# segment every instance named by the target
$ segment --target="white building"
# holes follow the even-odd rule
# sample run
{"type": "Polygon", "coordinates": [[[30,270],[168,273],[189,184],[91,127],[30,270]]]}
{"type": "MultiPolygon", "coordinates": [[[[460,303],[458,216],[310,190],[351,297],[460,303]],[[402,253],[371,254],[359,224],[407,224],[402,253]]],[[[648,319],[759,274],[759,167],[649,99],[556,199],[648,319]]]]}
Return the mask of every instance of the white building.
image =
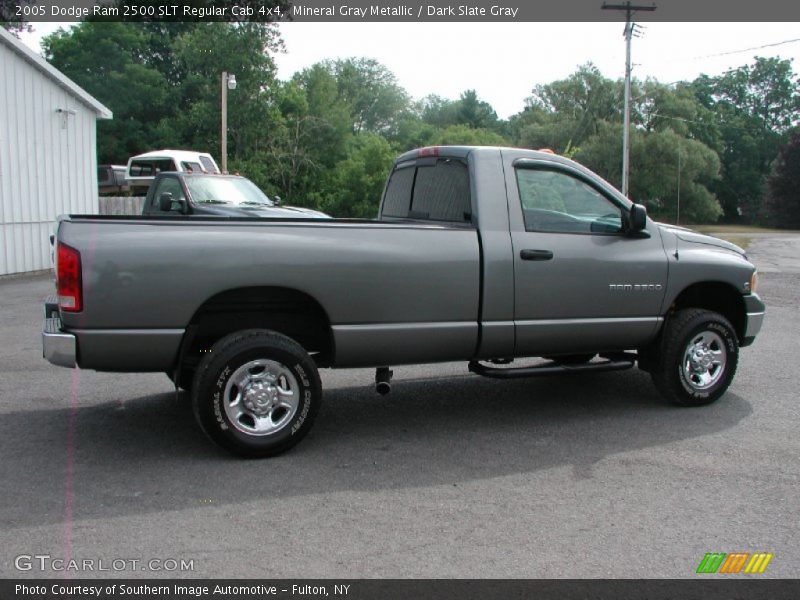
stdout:
{"type": "Polygon", "coordinates": [[[98,200],[96,136],[96,119],[112,119],[111,111],[0,26],[0,276],[51,268],[49,236],[58,215],[73,213],[98,213],[98,200]]]}

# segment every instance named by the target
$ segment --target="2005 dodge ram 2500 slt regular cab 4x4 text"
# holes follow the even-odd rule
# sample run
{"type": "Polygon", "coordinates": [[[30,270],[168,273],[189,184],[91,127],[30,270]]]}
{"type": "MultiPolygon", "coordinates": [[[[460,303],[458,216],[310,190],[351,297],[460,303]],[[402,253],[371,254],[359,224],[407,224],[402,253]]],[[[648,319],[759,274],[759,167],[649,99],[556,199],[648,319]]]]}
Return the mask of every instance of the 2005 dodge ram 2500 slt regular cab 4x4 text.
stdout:
{"type": "Polygon", "coordinates": [[[56,295],[45,302],[44,356],[54,364],[102,371],[167,372],[176,385],[190,391],[197,421],[209,436],[228,450],[247,456],[266,456],[288,449],[308,433],[323,397],[317,368],[376,367],[378,391],[388,391],[391,365],[465,360],[473,372],[490,377],[523,377],[568,371],[617,370],[637,365],[650,373],[660,393],[676,404],[695,406],[713,402],[725,392],[734,377],[740,347],[751,343],[761,327],[765,307],[755,292],[756,270],[738,246],[688,230],[654,223],[641,205],[634,204],[596,175],[573,161],[547,153],[511,148],[433,147],[406,152],[396,160],[385,188],[377,220],[216,218],[71,216],[60,219],[56,244],[56,295]],[[549,360],[520,368],[508,364],[519,357],[543,357],[549,360]]]}

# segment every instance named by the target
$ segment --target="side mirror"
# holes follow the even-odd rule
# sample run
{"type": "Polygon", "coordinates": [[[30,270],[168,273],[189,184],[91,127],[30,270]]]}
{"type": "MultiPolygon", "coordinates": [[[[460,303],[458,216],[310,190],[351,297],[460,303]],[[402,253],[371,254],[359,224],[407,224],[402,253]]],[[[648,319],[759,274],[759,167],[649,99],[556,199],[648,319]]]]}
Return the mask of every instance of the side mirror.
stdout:
{"type": "Polygon", "coordinates": [[[159,210],[165,212],[170,211],[172,205],[172,201],[173,197],[171,193],[165,192],[160,195],[158,203],[159,210]]]}
{"type": "Polygon", "coordinates": [[[646,220],[647,214],[645,206],[638,204],[634,204],[630,207],[628,233],[637,233],[643,231],[646,226],[646,220]]]}
{"type": "Polygon", "coordinates": [[[178,212],[182,214],[186,212],[186,201],[182,199],[174,199],[171,193],[165,192],[160,195],[158,204],[159,206],[159,210],[163,212],[178,212]]]}
{"type": "Polygon", "coordinates": [[[275,206],[280,206],[282,202],[282,200],[280,196],[275,195],[272,199],[275,206]]]}

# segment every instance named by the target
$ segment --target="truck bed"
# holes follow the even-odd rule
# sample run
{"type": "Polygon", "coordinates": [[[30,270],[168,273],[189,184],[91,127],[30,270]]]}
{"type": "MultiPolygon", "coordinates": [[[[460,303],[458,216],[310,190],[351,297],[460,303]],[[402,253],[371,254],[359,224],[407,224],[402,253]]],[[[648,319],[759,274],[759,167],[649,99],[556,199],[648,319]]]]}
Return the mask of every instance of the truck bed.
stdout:
{"type": "Polygon", "coordinates": [[[315,300],[324,309],[334,337],[336,366],[373,366],[376,346],[381,348],[380,359],[386,364],[471,358],[477,350],[481,276],[481,260],[478,232],[469,226],[391,221],[197,217],[146,218],[123,216],[74,215],[61,220],[59,240],[82,251],[84,286],[84,310],[77,314],[63,313],[64,325],[77,334],[81,367],[101,370],[125,364],[135,371],[161,370],[171,365],[187,326],[202,305],[219,294],[254,288],[283,288],[297,291],[315,300]],[[420,332],[429,343],[419,348],[420,332]]]}

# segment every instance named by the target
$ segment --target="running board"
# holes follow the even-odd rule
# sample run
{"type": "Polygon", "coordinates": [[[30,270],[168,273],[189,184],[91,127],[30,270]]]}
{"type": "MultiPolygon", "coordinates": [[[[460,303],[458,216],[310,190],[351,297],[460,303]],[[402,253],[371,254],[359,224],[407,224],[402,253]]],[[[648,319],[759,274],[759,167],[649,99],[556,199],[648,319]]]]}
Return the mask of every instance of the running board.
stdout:
{"type": "Polygon", "coordinates": [[[514,368],[498,368],[486,366],[475,360],[469,362],[468,368],[470,372],[486,377],[504,379],[521,378],[579,372],[594,372],[626,370],[633,367],[637,358],[634,353],[616,353],[618,354],[601,355],[606,361],[602,362],[573,365],[564,365],[553,362],[547,363],[537,366],[514,368]]]}

